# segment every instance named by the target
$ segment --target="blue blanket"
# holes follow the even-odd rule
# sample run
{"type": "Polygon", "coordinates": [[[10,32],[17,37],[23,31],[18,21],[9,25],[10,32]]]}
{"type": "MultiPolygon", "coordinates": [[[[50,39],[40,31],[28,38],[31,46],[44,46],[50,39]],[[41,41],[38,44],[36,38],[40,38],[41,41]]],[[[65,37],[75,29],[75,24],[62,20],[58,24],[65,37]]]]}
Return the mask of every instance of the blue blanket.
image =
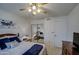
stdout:
{"type": "Polygon", "coordinates": [[[44,46],[36,44],[34,45],[27,51],[22,55],[38,55],[39,54],[43,47],[44,46]]]}

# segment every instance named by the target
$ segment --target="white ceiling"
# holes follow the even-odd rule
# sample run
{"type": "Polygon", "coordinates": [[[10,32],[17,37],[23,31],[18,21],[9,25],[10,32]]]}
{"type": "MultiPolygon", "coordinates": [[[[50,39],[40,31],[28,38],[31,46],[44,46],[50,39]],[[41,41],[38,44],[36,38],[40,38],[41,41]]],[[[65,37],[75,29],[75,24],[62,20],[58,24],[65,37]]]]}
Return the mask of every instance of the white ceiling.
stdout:
{"type": "Polygon", "coordinates": [[[47,12],[47,14],[42,14],[44,13],[38,14],[34,16],[30,13],[26,11],[19,11],[19,9],[23,8],[27,8],[29,6],[28,3],[0,3],[0,9],[13,13],[18,14],[20,16],[27,18],[33,18],[31,19],[36,18],[37,19],[44,18],[49,16],[52,17],[50,16],[55,17],[60,16],[64,16],[68,15],[77,4],[73,3],[48,3],[48,4],[44,6],[44,8],[47,12]]]}

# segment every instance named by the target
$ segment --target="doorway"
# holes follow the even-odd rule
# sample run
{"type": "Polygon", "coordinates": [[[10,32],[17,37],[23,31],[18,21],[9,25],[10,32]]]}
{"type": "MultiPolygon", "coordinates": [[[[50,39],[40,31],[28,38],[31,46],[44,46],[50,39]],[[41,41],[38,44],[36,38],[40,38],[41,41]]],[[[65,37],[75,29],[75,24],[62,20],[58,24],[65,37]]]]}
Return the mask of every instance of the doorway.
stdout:
{"type": "Polygon", "coordinates": [[[31,34],[32,40],[33,42],[44,43],[44,25],[42,24],[31,24],[31,34]]]}

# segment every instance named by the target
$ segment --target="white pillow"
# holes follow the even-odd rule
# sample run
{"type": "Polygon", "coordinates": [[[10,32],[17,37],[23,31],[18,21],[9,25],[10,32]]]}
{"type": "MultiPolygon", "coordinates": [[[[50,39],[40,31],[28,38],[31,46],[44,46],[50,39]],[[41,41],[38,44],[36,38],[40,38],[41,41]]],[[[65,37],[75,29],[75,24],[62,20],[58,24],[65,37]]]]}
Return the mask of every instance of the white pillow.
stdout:
{"type": "Polygon", "coordinates": [[[5,36],[3,37],[0,38],[1,39],[8,38],[5,36]]]}
{"type": "Polygon", "coordinates": [[[16,35],[14,36],[4,36],[7,38],[11,38],[16,37],[16,35]]]}
{"type": "Polygon", "coordinates": [[[6,43],[5,43],[8,49],[13,48],[18,46],[19,44],[15,39],[14,41],[6,43]]]}
{"type": "Polygon", "coordinates": [[[0,38],[1,39],[7,38],[11,38],[16,37],[16,35],[14,36],[5,36],[0,38]]]}

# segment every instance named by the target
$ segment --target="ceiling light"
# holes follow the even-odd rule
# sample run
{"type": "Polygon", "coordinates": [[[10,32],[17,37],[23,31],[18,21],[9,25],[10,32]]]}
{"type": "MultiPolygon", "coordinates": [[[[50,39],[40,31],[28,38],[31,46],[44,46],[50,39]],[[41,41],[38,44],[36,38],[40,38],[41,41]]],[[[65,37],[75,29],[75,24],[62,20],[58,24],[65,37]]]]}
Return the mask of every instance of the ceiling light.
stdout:
{"type": "Polygon", "coordinates": [[[36,15],[36,13],[37,12],[33,11],[33,15],[36,15]]]}
{"type": "Polygon", "coordinates": [[[36,10],[36,6],[32,6],[32,9],[35,10],[36,10]]]}
{"type": "Polygon", "coordinates": [[[37,12],[40,13],[41,11],[41,9],[38,9],[37,12]]]}
{"type": "Polygon", "coordinates": [[[27,10],[30,12],[33,10],[29,9],[27,10]]]}

